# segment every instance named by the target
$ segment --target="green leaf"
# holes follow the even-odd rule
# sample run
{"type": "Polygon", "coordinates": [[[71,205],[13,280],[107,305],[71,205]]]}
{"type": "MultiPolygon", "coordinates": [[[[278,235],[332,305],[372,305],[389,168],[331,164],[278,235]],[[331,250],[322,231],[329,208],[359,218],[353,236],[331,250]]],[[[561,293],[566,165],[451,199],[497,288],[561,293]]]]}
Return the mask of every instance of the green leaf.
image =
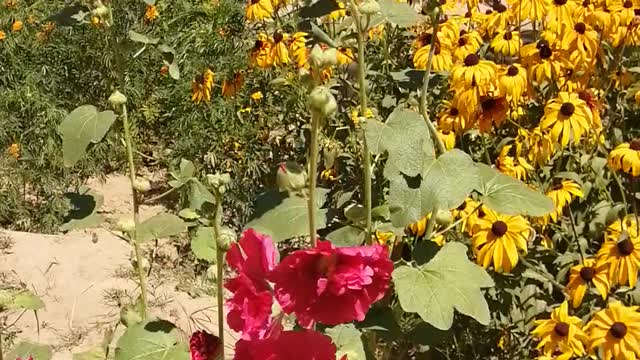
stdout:
{"type": "Polygon", "coordinates": [[[200,181],[195,178],[191,178],[189,182],[190,185],[189,190],[189,208],[193,209],[197,211],[202,211],[203,205],[207,203],[211,204],[215,204],[215,197],[200,181]]]}
{"type": "Polygon", "coordinates": [[[452,327],[454,310],[471,317],[484,325],[489,324],[490,316],[488,305],[480,289],[493,286],[493,281],[484,269],[468,260],[466,246],[455,242],[446,244],[430,262],[417,268],[410,266],[401,266],[395,269],[392,274],[394,284],[402,309],[408,312],[416,313],[426,322],[441,330],[446,330],[452,327]]]}
{"type": "Polygon", "coordinates": [[[489,208],[500,213],[508,215],[519,215],[542,216],[553,211],[554,207],[552,200],[540,192],[532,189],[522,182],[509,176],[502,174],[491,167],[483,164],[476,164],[480,180],[479,187],[475,189],[482,194],[481,201],[489,208]]]}
{"type": "Polygon", "coordinates": [[[58,127],[63,139],[63,155],[64,165],[68,167],[72,166],[77,163],[85,153],[87,148],[90,143],[98,143],[106,134],[116,118],[116,115],[111,111],[98,112],[95,106],[89,105],[84,105],[77,108],[68,115],[58,127]]]}
{"type": "Polygon", "coordinates": [[[210,263],[214,263],[216,258],[216,243],[214,233],[214,229],[211,227],[204,227],[200,226],[197,230],[195,234],[191,240],[191,247],[192,251],[197,258],[206,261],[210,263]]]}
{"type": "Polygon", "coordinates": [[[415,176],[421,173],[424,168],[425,164],[429,162],[435,158],[433,145],[426,125],[420,115],[416,112],[398,107],[390,115],[385,124],[386,126],[382,136],[382,146],[389,154],[384,171],[384,177],[389,178],[397,176],[401,173],[408,176],[415,176]]]}
{"type": "Polygon", "coordinates": [[[114,360],[188,360],[190,357],[187,346],[179,342],[180,336],[179,331],[172,323],[162,320],[151,320],[137,324],[128,328],[124,334],[117,341],[114,360]]]}
{"type": "Polygon", "coordinates": [[[352,324],[343,324],[325,330],[325,333],[330,337],[337,348],[336,359],[340,359],[346,355],[348,360],[366,360],[365,352],[361,337],[361,332],[352,324]]]}
{"type": "Polygon", "coordinates": [[[379,121],[371,119],[368,119],[363,125],[365,135],[370,152],[375,155],[379,154],[385,151],[384,142],[384,138],[385,132],[389,130],[389,126],[379,121]]]}
{"type": "Polygon", "coordinates": [[[348,225],[340,228],[326,235],[326,238],[332,242],[335,246],[339,247],[356,246],[362,244],[364,240],[365,236],[365,232],[359,228],[352,226],[348,225]]]}
{"type": "Polygon", "coordinates": [[[65,223],[61,227],[61,231],[79,230],[98,227],[102,223],[104,222],[104,217],[97,213],[99,209],[102,205],[104,200],[103,196],[85,186],[80,186],[78,193],[67,193],[63,195],[70,200],[71,208],[64,218],[65,223]]]}
{"type": "Polygon", "coordinates": [[[182,219],[175,215],[165,213],[161,213],[146,220],[138,225],[136,229],[136,240],[139,242],[143,242],[155,239],[165,238],[179,234],[186,231],[186,225],[182,219]]]}
{"type": "Polygon", "coordinates": [[[198,213],[192,209],[188,208],[183,208],[185,209],[180,210],[178,214],[178,216],[179,216],[184,219],[191,220],[198,219],[199,217],[198,213]]]}
{"type": "Polygon", "coordinates": [[[40,297],[28,290],[25,290],[14,295],[13,300],[9,308],[13,309],[34,310],[39,310],[45,307],[43,302],[40,297]]]}
{"type": "Polygon", "coordinates": [[[421,176],[410,177],[405,175],[396,176],[390,179],[389,199],[392,223],[398,227],[404,227],[420,219],[432,211],[435,206],[443,210],[449,210],[460,205],[478,183],[477,171],[475,170],[474,163],[470,156],[459,150],[455,149],[446,152],[436,159],[432,159],[427,162],[421,176]]]}
{"type": "Polygon", "coordinates": [[[412,26],[424,20],[424,17],[420,15],[407,3],[401,3],[394,0],[380,0],[379,2],[383,18],[390,23],[398,26],[404,28],[412,26]]]}
{"type": "MultiPolygon", "coordinates": [[[[291,195],[293,196],[283,198],[275,199],[275,204],[271,203],[268,209],[246,225],[244,229],[253,228],[259,232],[269,235],[275,242],[279,242],[288,239],[299,236],[308,236],[309,232],[307,200],[299,196],[291,195]]],[[[317,188],[315,193],[316,205],[316,225],[317,229],[323,229],[326,225],[326,221],[327,209],[319,209],[324,203],[329,189],[317,188]]]]}
{"type": "Polygon", "coordinates": [[[144,2],[148,5],[152,6],[155,5],[156,1],[157,0],[144,0],[144,2]]]}
{"type": "Polygon", "coordinates": [[[180,72],[179,67],[176,61],[174,60],[169,66],[169,75],[175,80],[179,80],[180,78],[180,72]]]}
{"type": "Polygon", "coordinates": [[[338,47],[331,37],[327,34],[319,27],[313,22],[310,22],[311,29],[311,33],[313,37],[317,39],[321,42],[326,44],[331,47],[336,48],[338,47]]]}
{"type": "Polygon", "coordinates": [[[73,354],[72,357],[73,360],[103,360],[107,357],[106,356],[105,350],[99,347],[96,347],[91,349],[90,350],[79,353],[73,354]]]}
{"type": "Polygon", "coordinates": [[[154,39],[150,38],[145,35],[136,32],[130,29],[129,33],[129,37],[132,41],[137,42],[139,42],[145,44],[157,44],[159,40],[160,39],[154,39]]]}
{"type": "Polygon", "coordinates": [[[172,47],[166,44],[159,44],[157,47],[158,50],[163,53],[169,53],[174,55],[176,54],[176,50],[172,47]]]}
{"type": "Polygon", "coordinates": [[[6,355],[6,359],[18,359],[16,358],[26,359],[30,356],[35,360],[49,360],[52,356],[52,352],[50,346],[34,343],[24,341],[20,343],[11,351],[6,355]]]}

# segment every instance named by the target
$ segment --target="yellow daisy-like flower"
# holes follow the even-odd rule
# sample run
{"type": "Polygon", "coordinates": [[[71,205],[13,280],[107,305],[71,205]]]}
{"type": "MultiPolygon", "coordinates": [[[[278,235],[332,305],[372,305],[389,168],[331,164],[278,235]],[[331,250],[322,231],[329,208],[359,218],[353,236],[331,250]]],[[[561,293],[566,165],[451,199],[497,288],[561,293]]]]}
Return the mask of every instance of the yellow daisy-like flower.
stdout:
{"type": "Polygon", "coordinates": [[[622,171],[635,177],[640,175],[640,139],[635,139],[628,143],[622,143],[609,153],[608,160],[608,166],[615,171],[622,171]]]}
{"type": "Polygon", "coordinates": [[[497,159],[496,160],[496,168],[500,171],[515,178],[523,181],[528,178],[527,171],[532,171],[535,169],[530,165],[529,165],[525,158],[518,155],[512,157],[508,155],[513,145],[505,145],[501,150],[497,159]]]}
{"type": "Polygon", "coordinates": [[[546,81],[553,81],[564,74],[564,70],[567,66],[566,58],[565,60],[560,51],[552,48],[546,40],[542,40],[535,43],[529,44],[522,47],[521,51],[523,59],[522,66],[529,69],[529,77],[539,83],[546,81]]]}
{"type": "Polygon", "coordinates": [[[275,66],[287,66],[291,61],[289,54],[288,48],[286,44],[286,39],[287,41],[289,35],[278,32],[276,32],[273,37],[273,40],[271,48],[271,58],[275,66]]]}
{"type": "Polygon", "coordinates": [[[438,116],[438,124],[441,128],[445,128],[452,129],[457,133],[468,129],[472,127],[472,123],[450,102],[445,100],[438,116]]]}
{"type": "Polygon", "coordinates": [[[345,5],[342,1],[337,1],[337,3],[338,9],[333,11],[327,15],[327,19],[330,20],[335,21],[341,18],[346,16],[346,12],[345,5]]]}
{"type": "Polygon", "coordinates": [[[428,216],[424,217],[418,221],[407,226],[407,231],[409,234],[413,236],[420,237],[424,236],[426,229],[426,224],[428,220],[428,216]]]}
{"type": "Polygon", "coordinates": [[[478,207],[479,203],[471,198],[467,198],[456,208],[451,211],[453,216],[454,220],[458,220],[463,219],[460,224],[461,226],[461,231],[469,231],[470,225],[470,217],[474,214],[481,209],[478,207]]]}
{"type": "Polygon", "coordinates": [[[336,52],[337,56],[337,64],[339,65],[343,65],[351,63],[354,61],[354,56],[352,50],[349,48],[342,47],[338,47],[336,52]]]}
{"type": "Polygon", "coordinates": [[[512,57],[517,55],[519,51],[520,47],[522,43],[519,33],[516,31],[499,31],[491,42],[491,46],[495,52],[503,55],[512,57]]]}
{"type": "Polygon", "coordinates": [[[18,32],[22,30],[23,28],[23,22],[19,20],[15,20],[12,25],[11,27],[11,31],[14,32],[18,32]]]}
{"type": "Polygon", "coordinates": [[[15,159],[18,159],[20,156],[20,145],[16,143],[12,143],[7,149],[7,154],[11,157],[15,159]]]}
{"type": "Polygon", "coordinates": [[[6,33],[4,31],[0,30],[0,42],[6,39],[6,33]]]}
{"type": "Polygon", "coordinates": [[[581,304],[587,290],[592,286],[596,289],[604,301],[607,297],[610,287],[608,271],[608,265],[604,263],[597,263],[595,259],[585,259],[582,264],[574,265],[570,270],[569,281],[565,289],[566,293],[570,296],[573,308],[578,308],[581,304]]]}
{"type": "Polygon", "coordinates": [[[273,57],[274,53],[272,50],[273,44],[265,33],[259,33],[257,39],[251,52],[251,62],[260,68],[266,69],[272,66],[274,62],[274,58],[273,57]]]}
{"type": "MultiPolygon", "coordinates": [[[[637,227],[634,224],[635,229],[622,229],[621,224],[613,223],[607,230],[605,240],[598,251],[596,255],[598,262],[606,263],[609,267],[609,278],[612,285],[628,285],[633,288],[637,284],[638,269],[640,265],[640,237],[637,231],[637,227]]],[[[636,224],[632,219],[631,223],[636,224]]]]}
{"type": "MultiPolygon", "coordinates": [[[[433,57],[432,58],[431,71],[436,72],[446,71],[450,69],[453,65],[452,56],[448,51],[444,50],[438,45],[436,44],[433,57]]],[[[427,64],[429,53],[431,48],[430,45],[426,45],[417,50],[414,56],[413,61],[415,69],[425,70],[427,64]]]]}
{"type": "Polygon", "coordinates": [[[567,360],[571,359],[575,356],[581,356],[586,354],[585,348],[583,343],[587,341],[588,337],[582,329],[582,320],[575,316],[570,316],[568,312],[568,302],[564,301],[559,307],[554,309],[551,314],[550,319],[544,320],[535,320],[536,328],[532,330],[531,334],[541,340],[537,347],[547,356],[551,356],[558,352],[563,353],[556,359],[563,360],[567,360]]]}
{"type": "Polygon", "coordinates": [[[504,97],[497,97],[487,96],[480,99],[480,112],[478,115],[478,127],[481,132],[486,132],[490,131],[493,125],[500,126],[506,118],[508,113],[508,108],[506,100],[504,97]]]}
{"type": "Polygon", "coordinates": [[[477,85],[473,83],[473,86],[463,90],[456,90],[451,101],[452,104],[464,118],[469,120],[467,127],[469,128],[476,124],[478,110],[481,111],[480,102],[480,91],[477,85]]]}
{"type": "Polygon", "coordinates": [[[263,95],[261,91],[258,91],[254,92],[250,95],[251,99],[257,102],[263,99],[263,95]]]}
{"type": "Polygon", "coordinates": [[[613,21],[616,26],[621,27],[626,27],[631,24],[635,16],[634,11],[634,7],[638,7],[638,3],[634,4],[633,0],[619,0],[615,1],[606,1],[611,12],[613,17],[613,21]]]}
{"type": "Polygon", "coordinates": [[[580,186],[572,180],[564,180],[553,186],[547,191],[546,196],[552,199],[555,206],[555,211],[547,215],[554,223],[558,218],[562,213],[566,205],[570,204],[575,197],[583,198],[584,194],[580,186]]]}
{"type": "Polygon", "coordinates": [[[499,76],[499,87],[500,93],[506,96],[507,100],[513,105],[519,104],[522,97],[526,92],[528,84],[526,70],[517,64],[512,64],[512,65],[502,70],[499,76]]]}
{"type": "Polygon", "coordinates": [[[551,5],[549,9],[547,18],[548,24],[548,28],[556,30],[559,34],[560,28],[563,25],[574,26],[574,21],[573,14],[578,6],[576,1],[568,0],[552,0],[551,5]]]}
{"type": "Polygon", "coordinates": [[[487,269],[493,263],[495,272],[510,272],[517,264],[519,260],[519,251],[527,253],[527,243],[528,239],[531,235],[531,229],[529,223],[522,216],[500,215],[489,209],[484,209],[485,216],[475,220],[472,241],[472,245],[477,259],[477,263],[487,269]]]}
{"type": "Polygon", "coordinates": [[[452,82],[452,87],[456,89],[469,88],[475,85],[480,91],[480,95],[485,95],[496,78],[497,68],[493,62],[480,59],[477,54],[468,54],[462,63],[457,63],[451,68],[452,82]]]}
{"type": "Polygon", "coordinates": [[[482,36],[476,31],[472,31],[468,32],[464,30],[462,30],[456,42],[454,43],[452,53],[454,61],[459,62],[463,61],[467,55],[474,54],[479,50],[483,43],[482,36]]]}
{"type": "Polygon", "coordinates": [[[272,17],[274,11],[272,3],[270,0],[249,0],[246,10],[246,17],[248,21],[261,21],[272,17]]]}
{"type": "Polygon", "coordinates": [[[599,349],[602,356],[601,360],[632,360],[640,357],[640,313],[637,311],[639,306],[625,306],[618,301],[609,303],[606,309],[598,311],[587,325],[585,329],[589,337],[589,347],[593,350],[599,349]]]}
{"type": "Polygon", "coordinates": [[[14,9],[16,8],[17,0],[5,0],[3,4],[4,7],[8,9],[14,9]]]}
{"type": "Polygon", "coordinates": [[[513,15],[503,3],[499,3],[493,8],[496,10],[486,15],[486,20],[482,24],[487,33],[492,38],[496,32],[502,30],[506,29],[508,25],[513,19],[513,15]]]}
{"type": "Polygon", "coordinates": [[[449,129],[438,129],[438,136],[444,144],[446,149],[449,150],[453,149],[455,146],[456,140],[456,136],[454,132],[449,129]]]}
{"type": "Polygon", "coordinates": [[[211,90],[213,83],[214,78],[214,74],[209,68],[202,75],[198,75],[192,82],[192,100],[195,104],[199,104],[203,101],[209,104],[211,97],[211,90]]]}
{"type": "Polygon", "coordinates": [[[378,230],[377,229],[373,235],[374,239],[378,244],[382,245],[393,244],[395,241],[396,235],[392,232],[382,232],[378,230]]]}
{"type": "Polygon", "coordinates": [[[304,32],[296,32],[291,38],[289,49],[291,55],[296,65],[300,68],[307,66],[307,57],[308,55],[306,45],[306,37],[308,34],[304,32]]]}
{"type": "Polygon", "coordinates": [[[535,127],[528,135],[527,141],[528,145],[528,156],[529,160],[541,167],[548,163],[548,162],[555,153],[556,148],[550,135],[539,127],[535,127]]]}
{"type": "Polygon", "coordinates": [[[320,176],[321,180],[325,181],[330,182],[337,180],[338,176],[335,167],[331,167],[333,168],[326,169],[321,172],[320,176]]]}
{"type": "Polygon", "coordinates": [[[156,6],[154,5],[147,5],[144,16],[144,21],[148,24],[153,22],[159,17],[159,13],[156,6]]]}
{"type": "Polygon", "coordinates": [[[588,25],[583,22],[578,22],[574,25],[572,30],[564,31],[564,36],[561,42],[561,48],[571,54],[569,59],[571,63],[590,63],[598,50],[599,50],[599,45],[598,34],[588,25]]]}
{"type": "Polygon", "coordinates": [[[562,147],[567,146],[571,139],[574,143],[579,141],[590,128],[593,121],[593,117],[591,112],[584,101],[580,99],[578,94],[574,93],[560,92],[557,98],[550,101],[545,107],[543,116],[540,122],[541,129],[550,129],[550,134],[553,140],[561,144],[562,147]]]}
{"type": "Polygon", "coordinates": [[[550,6],[550,0],[509,0],[508,2],[516,18],[519,18],[522,22],[522,20],[527,19],[534,21],[539,21],[543,19],[546,15],[550,6]]]}

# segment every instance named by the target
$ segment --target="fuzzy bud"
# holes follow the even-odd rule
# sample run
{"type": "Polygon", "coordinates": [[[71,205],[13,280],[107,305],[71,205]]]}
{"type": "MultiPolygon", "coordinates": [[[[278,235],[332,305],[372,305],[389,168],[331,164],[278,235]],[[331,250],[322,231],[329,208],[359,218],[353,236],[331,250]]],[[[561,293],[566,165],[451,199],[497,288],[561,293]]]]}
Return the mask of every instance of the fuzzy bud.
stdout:
{"type": "Polygon", "coordinates": [[[308,101],[309,107],[311,112],[315,114],[320,115],[323,117],[328,117],[332,115],[337,109],[337,103],[334,96],[328,88],[324,86],[316,86],[312,91],[309,96],[308,101]]]}
{"type": "Polygon", "coordinates": [[[312,67],[319,69],[323,67],[324,65],[324,52],[321,47],[317,44],[312,48],[312,49],[309,55],[309,61],[312,67]]]}
{"type": "Polygon", "coordinates": [[[326,50],[325,49],[323,56],[323,65],[326,67],[333,66],[337,65],[337,61],[338,56],[337,49],[335,48],[330,48],[326,50]]]}
{"type": "Polygon", "coordinates": [[[219,236],[217,240],[217,248],[226,252],[230,247],[232,243],[236,242],[237,236],[234,230],[226,226],[222,226],[219,236]]]}
{"type": "Polygon", "coordinates": [[[108,102],[114,107],[119,107],[120,105],[124,105],[127,101],[127,100],[126,96],[117,90],[112,93],[108,99],[108,102]]]}
{"type": "Polygon", "coordinates": [[[122,217],[124,218],[119,219],[117,223],[116,224],[116,230],[120,231],[124,233],[130,233],[134,231],[135,229],[135,223],[132,218],[122,217]]]}
{"type": "Polygon", "coordinates": [[[137,191],[143,193],[147,192],[151,189],[151,185],[149,181],[148,180],[143,178],[138,177],[134,180],[133,184],[133,188],[137,191]]]}
{"type": "Polygon", "coordinates": [[[453,218],[450,212],[450,211],[443,210],[439,210],[437,211],[435,220],[438,225],[443,226],[448,226],[453,220],[453,218]]]}
{"type": "Polygon", "coordinates": [[[379,13],[381,10],[380,6],[377,1],[373,0],[370,0],[363,3],[359,6],[359,11],[364,15],[373,15],[379,13]]]}
{"type": "Polygon", "coordinates": [[[276,182],[280,191],[297,192],[307,187],[307,175],[305,169],[295,162],[288,161],[279,165],[276,176],[276,182]]]}

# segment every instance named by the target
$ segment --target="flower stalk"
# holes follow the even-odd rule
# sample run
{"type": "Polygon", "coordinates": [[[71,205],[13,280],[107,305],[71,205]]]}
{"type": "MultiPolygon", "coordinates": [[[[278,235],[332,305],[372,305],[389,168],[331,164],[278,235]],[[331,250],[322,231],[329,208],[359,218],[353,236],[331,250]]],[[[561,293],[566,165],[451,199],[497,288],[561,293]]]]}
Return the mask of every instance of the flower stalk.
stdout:
{"type": "Polygon", "coordinates": [[[214,191],[216,202],[216,206],[214,214],[214,233],[216,244],[216,283],[218,326],[218,335],[220,346],[219,359],[225,359],[224,350],[225,352],[224,325],[224,290],[223,286],[224,278],[224,260],[225,250],[220,247],[222,208],[222,195],[219,188],[214,191]]]}
{"type": "Polygon", "coordinates": [[[312,248],[315,248],[317,243],[316,234],[316,225],[315,221],[316,217],[315,192],[317,180],[317,167],[318,145],[318,139],[321,120],[321,115],[315,112],[312,112],[312,116],[311,133],[308,168],[309,172],[309,188],[307,200],[308,200],[308,218],[309,226],[310,244],[312,248]]]}

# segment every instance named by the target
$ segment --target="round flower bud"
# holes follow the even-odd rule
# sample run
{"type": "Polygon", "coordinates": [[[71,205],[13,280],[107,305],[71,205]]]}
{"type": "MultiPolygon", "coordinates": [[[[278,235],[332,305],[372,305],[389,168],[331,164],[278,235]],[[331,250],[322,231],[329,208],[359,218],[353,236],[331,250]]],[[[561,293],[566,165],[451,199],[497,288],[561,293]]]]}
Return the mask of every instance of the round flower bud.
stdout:
{"type": "Polygon", "coordinates": [[[219,236],[217,240],[217,245],[218,249],[225,251],[229,250],[231,244],[237,240],[237,236],[234,230],[226,226],[222,226],[220,230],[219,236]]]}
{"type": "Polygon", "coordinates": [[[325,105],[322,110],[322,112],[323,116],[328,117],[334,114],[337,110],[337,102],[334,96],[332,95],[331,95],[328,102],[325,105]]]}
{"type": "Polygon", "coordinates": [[[377,1],[373,0],[370,0],[363,3],[359,6],[359,11],[364,15],[373,15],[379,13],[381,10],[380,6],[377,1]]]}
{"type": "Polygon", "coordinates": [[[325,67],[337,65],[338,61],[338,56],[337,49],[335,48],[330,48],[326,50],[325,49],[323,56],[323,63],[325,67]]]}
{"type": "Polygon", "coordinates": [[[135,223],[132,218],[124,217],[120,219],[119,219],[117,223],[116,224],[116,230],[126,233],[134,232],[135,228],[135,223]]]}
{"type": "Polygon", "coordinates": [[[276,182],[280,191],[297,192],[307,187],[307,175],[305,169],[295,162],[288,161],[279,165],[276,175],[276,182]]]}
{"type": "Polygon", "coordinates": [[[309,107],[312,112],[319,115],[325,117],[329,116],[333,114],[337,108],[337,103],[334,96],[328,88],[324,86],[316,86],[312,91],[309,96],[308,101],[309,107]]]}
{"type": "Polygon", "coordinates": [[[213,188],[218,189],[222,184],[220,176],[217,172],[216,174],[207,174],[206,177],[207,184],[211,186],[213,188]]]}
{"type": "Polygon", "coordinates": [[[125,104],[127,100],[126,96],[117,90],[112,93],[108,99],[108,101],[113,107],[117,107],[125,104]]]}
{"type": "Polygon", "coordinates": [[[438,225],[443,226],[448,226],[453,220],[453,218],[450,212],[450,211],[443,210],[439,210],[437,211],[435,220],[438,225]]]}
{"type": "Polygon", "coordinates": [[[149,269],[150,265],[149,261],[145,257],[141,257],[141,262],[142,263],[138,264],[135,254],[135,253],[132,252],[130,256],[130,261],[133,267],[137,269],[139,265],[146,272],[149,269]]]}
{"type": "Polygon", "coordinates": [[[309,55],[309,61],[313,68],[318,68],[318,69],[323,67],[324,63],[324,52],[321,47],[317,44],[316,43],[312,49],[309,55]]]}
{"type": "Polygon", "coordinates": [[[133,184],[133,188],[137,191],[142,193],[146,192],[150,190],[151,186],[150,182],[146,179],[138,177],[134,180],[133,184]]]}

